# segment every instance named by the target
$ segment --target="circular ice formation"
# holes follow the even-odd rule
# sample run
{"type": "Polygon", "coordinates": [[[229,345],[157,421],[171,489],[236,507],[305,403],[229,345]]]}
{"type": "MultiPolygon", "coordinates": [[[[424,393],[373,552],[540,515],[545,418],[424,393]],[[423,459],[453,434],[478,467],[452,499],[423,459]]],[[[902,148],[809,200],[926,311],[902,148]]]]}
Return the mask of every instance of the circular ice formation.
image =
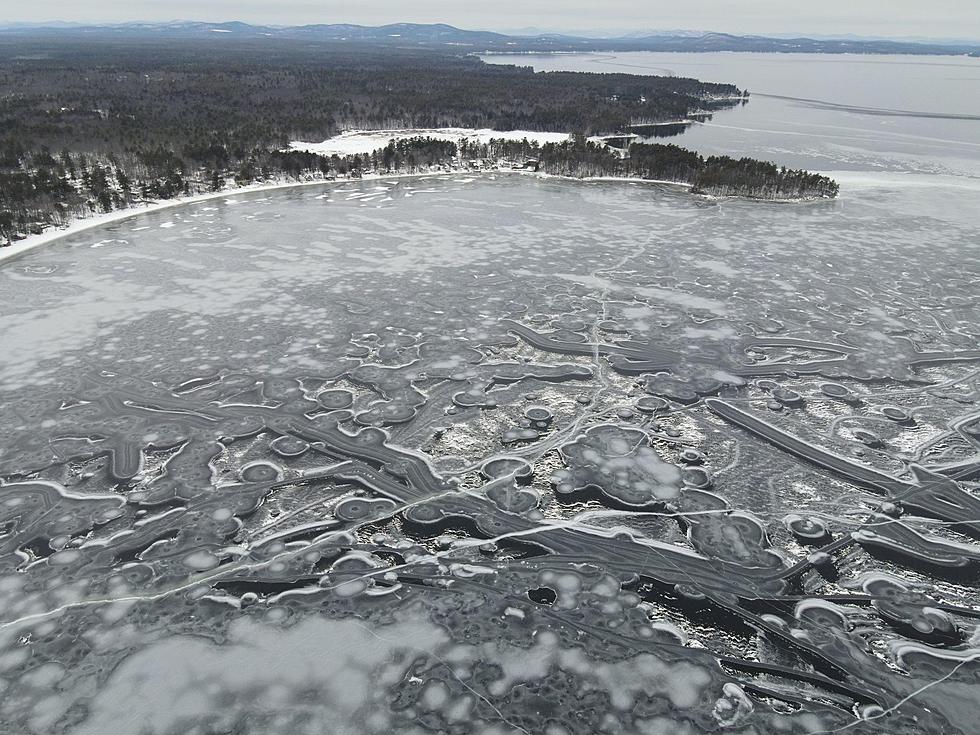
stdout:
{"type": "Polygon", "coordinates": [[[530,477],[533,471],[532,465],[524,459],[519,457],[500,457],[487,461],[481,468],[481,472],[489,479],[496,479],[508,476],[513,474],[516,478],[523,478],[530,477]]]}
{"type": "Polygon", "coordinates": [[[785,328],[783,323],[775,318],[767,317],[763,317],[758,320],[759,327],[765,332],[771,334],[776,334],[780,332],[785,328]]]}
{"type": "Polygon", "coordinates": [[[820,389],[823,394],[829,397],[850,402],[855,402],[858,400],[856,395],[849,389],[845,386],[837,383],[825,382],[820,385],[820,389]]]}
{"type": "Polygon", "coordinates": [[[857,709],[857,714],[862,720],[869,721],[877,720],[886,714],[885,710],[881,706],[873,704],[860,704],[857,709]]]}
{"type": "Polygon", "coordinates": [[[268,462],[258,461],[246,465],[241,468],[240,473],[241,479],[246,482],[264,483],[265,482],[274,482],[282,479],[283,475],[282,468],[277,465],[268,462]]]}
{"type": "Polygon", "coordinates": [[[354,397],[350,391],[342,389],[334,389],[321,392],[316,397],[317,402],[324,408],[330,410],[339,410],[348,408],[352,405],[354,397]]]}
{"type": "Polygon", "coordinates": [[[472,387],[466,391],[455,394],[452,398],[453,402],[457,405],[464,408],[480,407],[487,408],[493,408],[497,406],[497,402],[495,398],[490,397],[482,387],[472,387]]]}
{"type": "Polygon", "coordinates": [[[912,422],[912,416],[905,410],[899,407],[893,406],[886,406],[881,408],[881,413],[887,418],[898,423],[907,424],[912,422]]]}
{"type": "Polygon", "coordinates": [[[702,452],[690,447],[687,447],[680,452],[679,457],[682,462],[689,465],[695,465],[703,463],[705,458],[702,452]]]}
{"type": "Polygon", "coordinates": [[[810,517],[806,517],[795,514],[789,514],[782,520],[787,529],[800,541],[807,544],[815,544],[822,543],[828,540],[829,533],[824,524],[817,519],[810,517]]]}
{"type": "Polygon", "coordinates": [[[350,522],[358,522],[369,519],[381,517],[392,513],[397,506],[392,500],[384,498],[378,499],[351,497],[341,501],[334,507],[334,516],[340,520],[350,522]]]}
{"type": "Polygon", "coordinates": [[[352,437],[352,441],[361,446],[373,447],[382,446],[389,436],[383,430],[373,427],[363,429],[352,437]]]}
{"type": "Polygon", "coordinates": [[[687,467],[682,470],[682,481],[686,487],[697,488],[706,488],[710,486],[711,482],[711,476],[707,471],[699,467],[687,467]]]}
{"type": "Polygon", "coordinates": [[[407,522],[413,524],[418,524],[422,526],[428,526],[438,523],[446,518],[446,514],[441,506],[435,502],[427,502],[408,506],[404,512],[404,517],[407,522]]]}
{"type": "Polygon", "coordinates": [[[305,440],[293,436],[285,435],[277,438],[270,443],[270,448],[277,454],[285,458],[291,458],[300,456],[309,450],[310,446],[305,440]]]}
{"type": "Polygon", "coordinates": [[[551,422],[553,418],[553,414],[551,410],[546,407],[536,405],[525,408],[524,413],[524,417],[531,421],[536,423],[547,424],[551,422]]]}
{"type": "Polygon", "coordinates": [[[536,493],[517,487],[514,482],[510,484],[502,483],[494,483],[487,491],[487,496],[500,508],[512,513],[522,514],[536,508],[540,500],[536,493]]]}
{"type": "Polygon", "coordinates": [[[784,405],[796,407],[803,405],[803,398],[801,394],[794,390],[782,387],[778,387],[772,391],[772,397],[784,405]]]}
{"type": "Polygon", "coordinates": [[[191,553],[183,558],[183,564],[190,569],[197,571],[206,571],[217,567],[220,563],[220,559],[209,551],[205,550],[200,550],[191,553]]]}
{"type": "Polygon", "coordinates": [[[658,374],[646,377],[645,392],[659,396],[663,396],[678,402],[686,404],[694,403],[699,400],[699,392],[689,384],[670,375],[658,374]]]}
{"type": "Polygon", "coordinates": [[[525,441],[533,441],[538,439],[540,435],[539,432],[533,429],[508,429],[502,433],[501,440],[503,444],[510,444],[525,441]]]}
{"type": "Polygon", "coordinates": [[[874,448],[882,446],[882,441],[879,436],[869,431],[862,429],[855,429],[851,431],[854,439],[866,446],[874,448]]]}
{"type": "Polygon", "coordinates": [[[811,637],[816,633],[828,639],[832,638],[834,630],[848,630],[852,627],[845,609],[833,603],[821,599],[811,598],[799,602],[794,610],[794,614],[797,620],[804,625],[811,637]]]}
{"type": "Polygon", "coordinates": [[[617,322],[610,320],[602,320],[596,326],[603,331],[615,334],[624,334],[628,333],[628,329],[617,322]]]}
{"type": "Polygon", "coordinates": [[[653,414],[664,409],[668,406],[667,402],[661,398],[653,396],[646,396],[637,400],[635,405],[637,410],[643,413],[649,414],[653,414]]]}
{"type": "Polygon", "coordinates": [[[262,431],[265,426],[263,419],[257,416],[238,415],[224,418],[217,424],[217,436],[225,438],[232,438],[234,439],[252,436],[262,431]]]}
{"type": "Polygon", "coordinates": [[[263,394],[270,399],[282,401],[297,397],[301,394],[300,386],[296,380],[285,378],[274,377],[263,380],[263,394]]]}
{"type": "Polygon", "coordinates": [[[695,602],[701,602],[707,599],[706,594],[700,590],[693,584],[682,583],[674,585],[674,592],[680,597],[687,600],[695,602]]]}
{"type": "Polygon", "coordinates": [[[321,578],[320,585],[332,589],[337,596],[343,598],[354,597],[363,593],[372,594],[382,594],[395,588],[391,587],[386,589],[377,587],[374,577],[379,569],[383,569],[386,565],[379,558],[368,552],[357,550],[353,550],[348,552],[331,564],[328,574],[321,578]]]}
{"type": "Polygon", "coordinates": [[[358,413],[355,417],[355,421],[359,424],[367,426],[372,425],[384,425],[409,422],[415,415],[417,411],[413,406],[403,403],[393,401],[382,405],[375,406],[366,411],[358,413]]]}

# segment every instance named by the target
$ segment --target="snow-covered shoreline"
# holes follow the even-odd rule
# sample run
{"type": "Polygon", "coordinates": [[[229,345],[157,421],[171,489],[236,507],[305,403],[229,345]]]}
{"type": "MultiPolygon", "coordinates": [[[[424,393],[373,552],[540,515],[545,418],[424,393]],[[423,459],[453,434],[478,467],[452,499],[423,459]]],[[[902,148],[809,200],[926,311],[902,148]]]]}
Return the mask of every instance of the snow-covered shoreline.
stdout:
{"type": "MultiPolygon", "coordinates": [[[[475,171],[470,169],[440,170],[415,173],[369,173],[357,178],[319,178],[308,180],[283,179],[251,185],[227,187],[215,192],[208,192],[155,202],[139,204],[110,212],[85,217],[75,220],[65,227],[52,228],[41,234],[29,236],[8,246],[0,246],[0,263],[55,241],[96,227],[121,221],[144,214],[195,203],[224,198],[235,195],[291,188],[355,183],[359,181],[371,181],[395,179],[458,176],[470,177],[491,174],[521,175],[545,180],[549,179],[590,183],[606,183],[664,185],[690,190],[693,184],[678,181],[645,179],[632,177],[575,177],[525,170],[496,167],[475,171]]],[[[745,197],[718,197],[707,195],[698,195],[711,199],[746,199],[750,201],[780,203],[798,203],[820,200],[812,199],[768,200],[745,197]]]]}
{"type": "Polygon", "coordinates": [[[155,212],[174,207],[228,197],[234,195],[298,187],[319,186],[330,184],[347,184],[352,182],[410,178],[457,176],[470,176],[486,174],[520,174],[542,179],[558,179],[575,181],[668,184],[690,189],[690,183],[609,177],[568,177],[529,171],[495,168],[481,171],[462,169],[450,171],[431,171],[416,173],[368,173],[359,178],[323,178],[301,181],[286,179],[238,187],[227,187],[218,191],[179,197],[161,201],[135,205],[105,213],[88,216],[75,220],[65,227],[55,227],[36,235],[31,235],[8,246],[0,246],[0,263],[57,240],[100,226],[117,222],[143,214],[155,212]]]}
{"type": "MultiPolygon", "coordinates": [[[[498,163],[494,166],[476,171],[464,168],[416,173],[369,173],[357,178],[315,178],[308,180],[282,179],[239,187],[229,186],[214,192],[207,192],[160,201],[141,203],[107,213],[82,217],[63,227],[53,227],[40,234],[32,235],[6,246],[0,246],[0,263],[50,242],[99,226],[116,222],[145,213],[225,197],[237,193],[246,193],[293,187],[320,185],[334,181],[349,181],[464,174],[471,175],[482,173],[518,173],[544,178],[592,181],[670,185],[690,189],[691,185],[685,182],[619,177],[576,177],[552,175],[524,170],[514,170],[498,163]]],[[[527,141],[541,145],[566,142],[572,137],[566,133],[519,130],[501,131],[489,129],[453,128],[425,129],[351,130],[319,143],[295,141],[289,144],[289,150],[308,152],[326,156],[369,155],[394,141],[420,137],[451,141],[458,145],[464,141],[476,144],[487,144],[492,140],[527,141]]],[[[588,140],[601,144],[608,138],[635,137],[631,132],[615,136],[594,136],[588,140]]],[[[690,124],[691,119],[651,125],[690,124]]]]}
{"type": "Polygon", "coordinates": [[[284,179],[275,181],[243,186],[226,187],[220,190],[135,205],[105,213],[88,216],[75,220],[65,227],[54,227],[40,234],[28,236],[7,246],[0,246],[0,263],[58,239],[69,236],[100,226],[113,223],[143,214],[155,212],[174,207],[228,197],[237,194],[243,194],[289,188],[384,179],[473,174],[465,170],[451,172],[437,171],[418,173],[366,174],[359,179],[332,179],[322,178],[305,181],[284,179]]]}

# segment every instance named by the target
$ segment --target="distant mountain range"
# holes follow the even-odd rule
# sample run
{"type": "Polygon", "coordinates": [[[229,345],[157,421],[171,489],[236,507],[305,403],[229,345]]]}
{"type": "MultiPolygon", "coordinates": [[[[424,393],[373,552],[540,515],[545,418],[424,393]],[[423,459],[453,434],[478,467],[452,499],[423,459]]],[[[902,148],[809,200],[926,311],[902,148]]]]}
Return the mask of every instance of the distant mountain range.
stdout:
{"type": "Polygon", "coordinates": [[[631,34],[613,38],[601,38],[547,33],[516,35],[460,29],[446,24],[393,24],[375,27],[347,24],[322,24],[284,27],[253,25],[241,22],[216,23],[176,21],[165,23],[129,23],[102,25],[86,25],[55,22],[38,24],[22,23],[0,24],[0,35],[22,35],[72,37],[113,37],[121,39],[199,38],[252,40],[273,39],[297,39],[334,44],[362,44],[430,48],[457,47],[474,51],[504,52],[589,51],[761,52],[948,55],[980,55],[980,42],[917,42],[898,40],[872,40],[857,38],[793,38],[685,32],[631,34]]]}

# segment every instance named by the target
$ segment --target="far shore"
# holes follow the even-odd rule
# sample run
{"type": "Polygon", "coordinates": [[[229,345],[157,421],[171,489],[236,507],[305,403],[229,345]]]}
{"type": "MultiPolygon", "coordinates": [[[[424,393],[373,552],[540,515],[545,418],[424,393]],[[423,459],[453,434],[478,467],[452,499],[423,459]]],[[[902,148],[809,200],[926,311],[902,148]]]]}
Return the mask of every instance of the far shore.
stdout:
{"type": "MultiPolygon", "coordinates": [[[[167,209],[236,195],[291,188],[356,183],[362,181],[375,181],[391,179],[478,176],[489,174],[513,174],[545,179],[585,182],[623,183],[672,186],[688,191],[693,187],[690,183],[673,181],[623,177],[573,177],[516,169],[495,168],[483,170],[472,170],[430,171],[414,173],[368,173],[358,178],[352,177],[320,178],[309,180],[288,180],[284,179],[241,186],[230,186],[214,192],[208,192],[178,197],[161,201],[139,203],[106,213],[95,214],[77,219],[64,227],[53,227],[40,234],[30,235],[7,246],[0,246],[0,263],[16,258],[25,253],[63,238],[101,226],[121,221],[144,214],[156,212],[167,209]]],[[[697,194],[708,199],[742,199],[761,203],[788,204],[823,200],[817,199],[766,200],[747,197],[719,197],[697,194]]]]}

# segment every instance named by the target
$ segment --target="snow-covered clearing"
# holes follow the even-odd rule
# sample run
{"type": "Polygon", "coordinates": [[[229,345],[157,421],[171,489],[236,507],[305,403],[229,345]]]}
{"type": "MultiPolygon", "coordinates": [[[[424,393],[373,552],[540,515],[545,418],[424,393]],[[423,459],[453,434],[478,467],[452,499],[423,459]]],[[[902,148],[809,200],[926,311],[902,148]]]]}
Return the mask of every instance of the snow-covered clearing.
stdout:
{"type": "Polygon", "coordinates": [[[373,130],[358,130],[348,131],[319,143],[295,141],[290,143],[289,149],[325,155],[335,155],[342,156],[360,154],[369,154],[378,149],[384,148],[393,141],[421,137],[451,141],[458,144],[465,140],[476,143],[485,144],[494,139],[520,141],[525,139],[543,145],[547,143],[561,143],[571,139],[567,133],[516,130],[502,131],[487,129],[448,128],[429,129],[373,130]]]}

